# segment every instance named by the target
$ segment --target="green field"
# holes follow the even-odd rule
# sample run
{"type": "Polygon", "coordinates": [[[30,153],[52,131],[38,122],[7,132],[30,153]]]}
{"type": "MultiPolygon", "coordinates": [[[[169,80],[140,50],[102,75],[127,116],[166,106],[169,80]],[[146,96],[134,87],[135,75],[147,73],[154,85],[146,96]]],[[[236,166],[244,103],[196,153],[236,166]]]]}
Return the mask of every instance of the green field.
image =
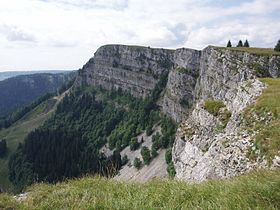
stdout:
{"type": "Polygon", "coordinates": [[[56,98],[52,98],[42,103],[33,110],[25,115],[24,117],[15,123],[9,128],[0,130],[0,139],[7,139],[8,154],[4,158],[0,158],[0,187],[6,190],[11,190],[12,186],[8,178],[8,160],[11,154],[13,154],[17,147],[18,143],[22,142],[27,134],[31,131],[43,124],[44,121],[50,117],[54,110],[54,108],[58,99],[56,98]]]}
{"type": "Polygon", "coordinates": [[[223,180],[208,181],[198,184],[190,184],[181,181],[163,180],[155,180],[145,183],[120,182],[110,179],[98,177],[87,177],[79,179],[66,181],[55,185],[47,184],[36,184],[26,189],[27,199],[21,202],[14,199],[11,195],[5,194],[0,195],[0,209],[26,209],[30,210],[35,209],[116,209],[130,210],[137,209],[166,209],[170,210],[175,209],[280,209],[280,170],[273,171],[257,171],[231,179],[223,180]]]}

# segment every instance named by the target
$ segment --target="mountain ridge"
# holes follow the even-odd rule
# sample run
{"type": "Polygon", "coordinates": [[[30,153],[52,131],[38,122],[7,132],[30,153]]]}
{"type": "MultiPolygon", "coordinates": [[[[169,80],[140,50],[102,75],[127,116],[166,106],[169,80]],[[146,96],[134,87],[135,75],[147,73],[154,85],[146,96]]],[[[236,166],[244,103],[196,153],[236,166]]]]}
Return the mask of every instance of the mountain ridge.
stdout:
{"type": "MultiPolygon", "coordinates": [[[[252,169],[262,167],[271,168],[264,156],[257,153],[258,159],[254,160],[247,157],[247,152],[252,150],[256,143],[254,136],[250,133],[242,133],[242,113],[260,97],[269,86],[259,77],[279,77],[279,55],[269,54],[262,54],[210,46],[201,51],[183,48],[176,50],[155,49],[147,47],[116,45],[107,45],[98,49],[93,57],[79,70],[73,85],[56,112],[47,123],[25,140],[29,145],[35,135],[45,135],[50,138],[68,130],[76,131],[82,135],[87,144],[79,151],[82,155],[77,158],[78,164],[85,151],[90,148],[94,154],[93,159],[100,158],[107,164],[115,158],[117,170],[112,174],[119,173],[116,178],[121,177],[125,180],[132,180],[133,176],[124,176],[131,171],[140,179],[146,177],[145,170],[149,168],[149,164],[159,167],[167,167],[168,173],[179,179],[198,181],[209,179],[224,178],[239,175],[252,169]],[[132,168],[136,158],[142,165],[142,169],[132,168]],[[171,117],[180,126],[175,136],[176,126],[165,116],[171,117]],[[230,162],[232,152],[235,157],[243,157],[230,162]],[[166,164],[161,164],[166,150],[169,156],[165,155],[166,164]],[[96,121],[95,117],[100,118],[100,124],[91,124],[96,121]],[[161,132],[153,132],[158,125],[161,132]],[[230,138],[225,142],[222,138],[230,138]],[[52,129],[59,133],[52,133],[52,129]],[[157,154],[161,161],[157,161],[157,154]],[[241,146],[242,151],[237,150],[241,146]],[[211,156],[222,158],[216,159],[211,156]],[[103,152],[104,144],[106,148],[103,152]],[[141,151],[145,148],[145,153],[141,151]]],[[[31,157],[35,164],[37,160],[41,159],[40,154],[33,155],[31,151],[31,157]]],[[[94,172],[102,171],[104,166],[98,166],[94,172]]],[[[276,162],[272,167],[277,166],[277,157],[269,161],[276,162]]],[[[17,177],[17,170],[13,169],[14,177],[17,177]]],[[[46,174],[39,171],[43,180],[46,174]]],[[[79,171],[88,171],[86,166],[79,171]]],[[[55,147],[55,140],[50,143],[55,147]]],[[[41,143],[35,142],[39,148],[41,143]]],[[[33,148],[25,147],[26,151],[33,148]]],[[[152,174],[149,179],[157,176],[152,174]]],[[[62,151],[55,153],[63,155],[62,151]]],[[[71,173],[71,169],[67,168],[67,171],[71,173]]],[[[17,158],[23,158],[20,154],[17,158]]]]}

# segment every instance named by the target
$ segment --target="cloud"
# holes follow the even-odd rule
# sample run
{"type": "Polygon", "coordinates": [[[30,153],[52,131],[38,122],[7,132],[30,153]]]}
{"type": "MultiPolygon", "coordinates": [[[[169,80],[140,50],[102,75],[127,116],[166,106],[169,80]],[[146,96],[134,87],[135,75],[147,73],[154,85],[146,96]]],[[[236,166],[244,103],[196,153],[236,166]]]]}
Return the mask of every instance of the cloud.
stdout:
{"type": "Polygon", "coordinates": [[[25,32],[19,28],[15,26],[4,25],[0,25],[0,34],[2,34],[7,40],[12,42],[16,41],[31,42],[36,42],[36,40],[34,36],[29,33],[25,32]]]}
{"type": "Polygon", "coordinates": [[[121,10],[127,7],[128,5],[128,0],[38,0],[41,1],[51,3],[55,3],[60,5],[61,6],[69,6],[80,7],[86,9],[110,9],[121,10]]]}
{"type": "MultiPolygon", "coordinates": [[[[1,2],[0,13],[0,43],[2,47],[0,51],[0,57],[5,57],[6,61],[15,65],[12,55],[19,57],[16,66],[12,68],[41,69],[55,68],[79,68],[91,57],[96,49],[102,45],[113,43],[173,48],[186,47],[201,49],[209,45],[225,45],[229,38],[234,44],[240,39],[248,39],[252,47],[273,47],[279,38],[280,30],[280,0],[270,0],[269,3],[265,0],[156,0],[12,0],[1,2]],[[26,45],[36,42],[33,48],[26,52],[26,45]],[[15,51],[9,47],[14,47],[15,51]]],[[[0,67],[3,62],[1,58],[0,67]]]]}

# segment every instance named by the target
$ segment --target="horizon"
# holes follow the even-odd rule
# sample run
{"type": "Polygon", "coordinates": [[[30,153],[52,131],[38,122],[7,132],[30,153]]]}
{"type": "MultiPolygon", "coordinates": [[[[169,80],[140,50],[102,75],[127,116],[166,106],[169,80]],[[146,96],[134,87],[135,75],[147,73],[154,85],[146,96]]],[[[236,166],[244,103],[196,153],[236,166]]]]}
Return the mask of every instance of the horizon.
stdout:
{"type": "Polygon", "coordinates": [[[0,72],[9,71],[36,71],[64,69],[79,69],[89,60],[100,46],[110,43],[129,45],[151,46],[153,48],[191,48],[200,50],[208,45],[225,46],[229,39],[235,47],[239,39],[245,42],[247,38],[252,47],[273,48],[280,38],[280,16],[278,12],[280,8],[280,1],[273,0],[268,3],[264,0],[230,0],[225,2],[221,0],[175,0],[171,1],[147,0],[104,0],[15,0],[11,0],[1,4],[0,13],[0,42],[2,47],[0,51],[0,72]]]}
{"type": "Polygon", "coordinates": [[[43,69],[35,70],[37,69],[32,69],[30,70],[0,70],[0,73],[13,72],[13,73],[18,72],[41,72],[52,71],[56,72],[54,71],[66,71],[64,72],[71,71],[75,71],[79,69],[71,69],[73,70],[67,69],[43,69]]]}

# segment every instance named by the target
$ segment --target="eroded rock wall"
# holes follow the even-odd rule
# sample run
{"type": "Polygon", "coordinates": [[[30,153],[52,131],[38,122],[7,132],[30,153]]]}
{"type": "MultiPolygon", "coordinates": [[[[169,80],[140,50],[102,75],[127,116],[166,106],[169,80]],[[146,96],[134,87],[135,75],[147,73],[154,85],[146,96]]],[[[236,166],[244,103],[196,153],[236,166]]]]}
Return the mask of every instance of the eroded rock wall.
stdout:
{"type": "Polygon", "coordinates": [[[280,56],[272,55],[259,55],[232,49],[214,47],[210,46],[201,51],[183,48],[175,50],[155,49],[147,47],[116,45],[107,45],[99,48],[91,59],[79,72],[75,85],[85,85],[100,86],[106,89],[119,88],[132,94],[136,97],[146,97],[151,94],[162,75],[168,75],[167,83],[158,102],[163,113],[167,114],[180,124],[173,147],[173,162],[179,179],[198,181],[214,178],[223,178],[238,175],[252,168],[265,166],[266,162],[250,162],[246,156],[247,151],[251,146],[251,136],[241,128],[243,110],[252,103],[265,87],[256,77],[280,77],[280,56]],[[204,107],[204,102],[209,99],[221,101],[225,106],[219,115],[230,113],[225,120],[208,112],[204,107]]]}

